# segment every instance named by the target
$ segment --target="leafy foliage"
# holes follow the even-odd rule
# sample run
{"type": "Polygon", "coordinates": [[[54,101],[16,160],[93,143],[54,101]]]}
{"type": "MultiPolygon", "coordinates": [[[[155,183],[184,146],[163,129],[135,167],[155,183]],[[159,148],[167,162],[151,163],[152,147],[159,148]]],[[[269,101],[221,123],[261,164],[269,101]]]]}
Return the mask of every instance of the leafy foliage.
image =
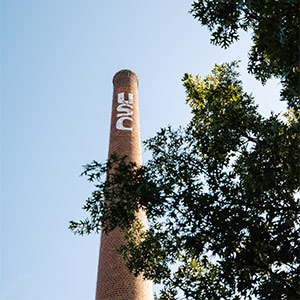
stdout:
{"type": "Polygon", "coordinates": [[[299,35],[300,29],[299,23],[300,17],[300,9],[299,0],[234,0],[230,1],[220,0],[197,0],[192,3],[191,14],[210,30],[212,34],[211,42],[222,47],[226,48],[239,38],[239,30],[252,30],[252,35],[253,45],[249,53],[249,59],[248,70],[258,79],[263,83],[273,76],[280,78],[283,86],[281,93],[282,100],[287,100],[290,106],[296,108],[300,109],[300,92],[299,88],[300,82],[300,63],[299,59],[300,47],[299,35]]]}
{"type": "Polygon", "coordinates": [[[252,299],[253,295],[261,299],[299,299],[300,244],[299,229],[299,211],[300,201],[297,197],[300,185],[300,159],[299,114],[291,112],[284,117],[275,115],[265,118],[259,114],[251,96],[244,92],[236,70],[237,63],[215,66],[211,74],[205,77],[185,75],[183,80],[187,95],[187,102],[192,110],[193,118],[187,127],[174,130],[169,127],[160,130],[157,135],[146,142],[146,146],[152,153],[152,159],[142,168],[115,155],[103,165],[93,162],[85,167],[84,175],[95,184],[96,189],[83,207],[91,215],[90,219],[78,222],[71,222],[70,227],[75,233],[84,234],[100,230],[102,225],[106,233],[118,227],[125,232],[125,241],[120,251],[131,271],[165,285],[160,293],[160,300],[180,299],[184,295],[185,299],[252,299]],[[151,225],[150,230],[145,230],[136,218],[136,211],[145,208],[151,225]],[[104,173],[108,173],[106,180],[101,180],[104,173]]]}

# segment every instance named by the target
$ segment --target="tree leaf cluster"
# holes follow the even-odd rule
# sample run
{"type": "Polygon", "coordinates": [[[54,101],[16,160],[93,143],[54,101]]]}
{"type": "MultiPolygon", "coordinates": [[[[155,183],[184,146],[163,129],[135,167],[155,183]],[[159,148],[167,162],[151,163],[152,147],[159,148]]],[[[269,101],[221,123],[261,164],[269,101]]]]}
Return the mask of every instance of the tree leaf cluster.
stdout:
{"type": "Polygon", "coordinates": [[[300,7],[299,0],[234,0],[230,1],[220,0],[198,0],[193,2],[190,13],[203,25],[207,27],[211,33],[211,42],[216,45],[226,48],[239,39],[239,34],[241,30],[251,32],[253,44],[248,54],[249,58],[248,69],[257,79],[264,83],[272,77],[279,78],[282,84],[281,96],[282,100],[288,101],[289,106],[295,108],[300,109],[300,63],[299,59],[300,47],[299,33],[300,29],[300,7]]]}
{"type": "Polygon", "coordinates": [[[299,225],[300,154],[299,115],[291,110],[285,116],[275,115],[266,118],[259,114],[251,95],[244,93],[235,63],[216,65],[211,74],[203,78],[185,73],[183,82],[187,95],[186,102],[191,106],[193,118],[187,127],[175,130],[170,127],[161,129],[154,137],[145,142],[145,146],[153,155],[145,166],[139,167],[123,158],[114,155],[104,164],[93,163],[86,166],[84,172],[97,188],[83,208],[91,215],[86,221],[72,222],[70,226],[75,233],[83,234],[98,231],[102,226],[107,233],[117,227],[124,231],[125,242],[119,250],[131,271],[136,275],[141,274],[147,278],[164,285],[159,296],[161,300],[190,299],[264,299],[299,299],[300,244],[299,225]],[[145,209],[151,226],[147,231],[138,220],[135,214],[141,209],[145,209]],[[104,173],[108,174],[106,180],[101,180],[104,173]]]}

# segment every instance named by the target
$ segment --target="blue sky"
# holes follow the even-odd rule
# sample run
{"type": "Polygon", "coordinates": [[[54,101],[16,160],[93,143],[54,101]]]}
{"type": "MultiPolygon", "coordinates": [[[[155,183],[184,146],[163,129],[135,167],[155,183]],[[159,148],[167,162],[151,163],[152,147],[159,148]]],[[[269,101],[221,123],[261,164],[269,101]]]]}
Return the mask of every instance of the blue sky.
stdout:
{"type": "Polygon", "coordinates": [[[152,136],[162,127],[169,125],[176,127],[187,123],[190,117],[189,109],[185,104],[185,95],[181,80],[185,72],[204,76],[218,63],[241,59],[241,73],[246,91],[253,93],[261,113],[268,116],[271,110],[278,112],[285,110],[285,104],[278,101],[280,87],[277,80],[272,80],[264,87],[246,72],[247,52],[251,43],[249,34],[242,34],[241,40],[226,51],[209,44],[209,32],[188,14],[192,1],[172,0],[110,0],[1,0],[1,154],[0,243],[0,299],[56,299],[94,299],[99,246],[99,235],[84,237],[74,236],[68,229],[68,221],[86,217],[81,208],[92,188],[80,175],[83,165],[94,159],[103,161],[107,158],[112,90],[112,76],[121,69],[128,68],[136,72],[140,80],[139,96],[142,140],[152,136]]]}

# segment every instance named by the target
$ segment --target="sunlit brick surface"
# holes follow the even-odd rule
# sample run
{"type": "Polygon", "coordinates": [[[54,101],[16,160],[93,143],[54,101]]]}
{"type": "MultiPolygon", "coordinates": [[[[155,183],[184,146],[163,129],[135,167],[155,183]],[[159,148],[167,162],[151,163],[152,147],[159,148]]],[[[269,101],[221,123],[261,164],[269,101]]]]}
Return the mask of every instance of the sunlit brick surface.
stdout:
{"type": "MultiPolygon", "coordinates": [[[[142,162],[138,101],[138,80],[136,74],[129,70],[123,70],[115,74],[113,81],[114,87],[111,120],[110,136],[109,155],[115,152],[121,155],[127,155],[130,160],[135,162],[140,166],[142,162]]],[[[116,251],[122,243],[123,237],[122,233],[117,229],[107,235],[102,232],[101,241],[97,283],[96,296],[96,300],[153,300],[152,282],[143,280],[141,277],[134,277],[127,269],[123,261],[116,251]]],[[[144,212],[140,211],[138,215],[143,224],[147,224],[146,216],[144,212]]]]}

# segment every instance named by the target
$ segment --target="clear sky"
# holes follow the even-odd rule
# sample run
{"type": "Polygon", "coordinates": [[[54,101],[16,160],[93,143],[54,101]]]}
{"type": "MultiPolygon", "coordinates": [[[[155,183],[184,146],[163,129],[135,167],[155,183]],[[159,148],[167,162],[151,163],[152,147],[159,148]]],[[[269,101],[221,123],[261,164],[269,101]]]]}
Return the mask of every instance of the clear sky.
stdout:
{"type": "Polygon", "coordinates": [[[0,265],[0,299],[56,299],[94,299],[99,246],[99,235],[84,237],[74,236],[68,229],[68,221],[86,217],[81,209],[92,188],[80,175],[83,165],[94,159],[103,161],[107,158],[112,94],[112,76],[121,69],[128,68],[136,72],[140,80],[139,96],[142,140],[152,136],[161,128],[169,124],[175,127],[186,124],[190,117],[181,80],[185,72],[203,75],[208,74],[215,64],[240,59],[242,79],[246,90],[254,95],[260,111],[267,116],[271,110],[278,112],[285,109],[285,104],[278,101],[279,85],[275,79],[264,87],[246,72],[247,52],[251,43],[249,34],[243,34],[241,41],[225,51],[209,44],[209,32],[188,14],[192,1],[169,0],[1,0],[1,132],[0,265]]]}

